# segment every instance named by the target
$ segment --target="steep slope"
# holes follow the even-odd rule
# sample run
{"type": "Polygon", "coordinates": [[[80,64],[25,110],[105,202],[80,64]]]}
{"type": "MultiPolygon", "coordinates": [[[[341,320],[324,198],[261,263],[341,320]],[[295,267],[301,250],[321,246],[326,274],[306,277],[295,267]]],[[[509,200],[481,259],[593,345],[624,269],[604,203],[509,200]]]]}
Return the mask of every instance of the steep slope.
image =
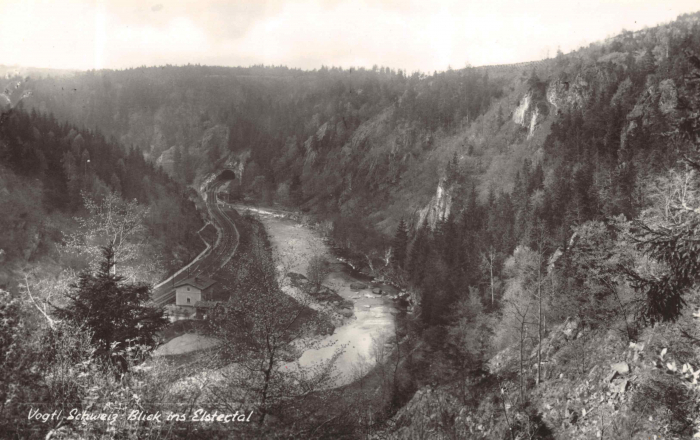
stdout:
{"type": "MultiPolygon", "coordinates": [[[[33,96],[25,105],[83,127],[98,130],[144,152],[146,159],[161,165],[175,180],[192,185],[223,162],[249,151],[240,183],[242,192],[261,200],[297,205],[340,223],[349,211],[361,218],[361,231],[388,232],[402,216],[409,216],[428,201],[440,177],[441,162],[453,154],[441,139],[453,136],[477,118],[501,92],[502,79],[490,80],[487,73],[471,69],[407,77],[405,72],[382,68],[373,70],[324,68],[310,73],[278,67],[228,68],[196,66],[168,67],[91,72],[66,77],[37,79],[32,85],[33,96]]],[[[362,236],[339,226],[356,241],[362,236]]]]}
{"type": "Polygon", "coordinates": [[[687,212],[696,212],[700,99],[700,14],[693,14],[666,25],[620,36],[550,60],[512,66],[494,66],[407,77],[403,72],[327,69],[308,73],[280,68],[231,69],[195,66],[133,69],[119,72],[91,72],[68,78],[40,80],[28,105],[110,134],[125,144],[136,144],[150,163],[159,163],[179,182],[197,186],[222,164],[238,169],[236,181],[229,185],[231,196],[290,205],[314,214],[335,243],[354,252],[374,273],[406,288],[409,305],[396,330],[392,370],[381,367],[380,392],[371,391],[374,426],[397,438],[453,437],[502,438],[622,438],[640,435],[687,438],[696,427],[697,387],[692,383],[700,358],[697,348],[697,299],[698,221],[687,212]],[[409,225],[389,242],[399,218],[409,225]]]}
{"type": "MultiPolygon", "coordinates": [[[[485,370],[474,370],[465,383],[426,387],[416,392],[409,402],[390,420],[376,438],[404,439],[409,438],[470,438],[479,439],[512,438],[560,439],[689,438],[700,431],[698,371],[700,358],[690,342],[677,339],[680,326],[667,326],[647,330],[638,336],[638,342],[630,342],[618,329],[596,330],[585,327],[579,321],[570,321],[552,329],[542,346],[547,349],[541,385],[529,382],[526,401],[520,397],[517,385],[519,364],[517,348],[509,348],[491,358],[485,370]]],[[[529,377],[536,376],[536,350],[527,353],[526,368],[529,377]]],[[[698,318],[689,313],[683,318],[687,324],[700,325],[698,318]]],[[[697,296],[691,300],[697,304],[697,296]]]]}
{"type": "Polygon", "coordinates": [[[25,104],[85,128],[94,128],[144,152],[147,159],[159,164],[175,179],[189,185],[235,154],[250,150],[240,188],[261,200],[305,207],[338,223],[341,243],[348,237],[362,249],[362,235],[340,226],[350,211],[362,221],[361,230],[388,234],[402,217],[411,217],[428,204],[444,174],[446,164],[456,152],[462,165],[476,180],[482,201],[491,189],[510,191],[525,158],[542,161],[549,126],[563,115],[583,110],[593,101],[607,100],[615,93],[621,107],[636,101],[648,72],[664,82],[664,103],[673,97],[672,85],[664,76],[682,74],[676,64],[678,47],[691,31],[697,16],[686,16],[672,26],[666,26],[625,34],[567,55],[534,63],[453,70],[428,76],[381,68],[372,70],[324,68],[313,72],[270,67],[230,68],[197,66],[148,68],[80,73],[70,76],[37,78],[32,85],[33,96],[25,104]]]}
{"type": "Polygon", "coordinates": [[[700,28],[697,14],[657,28],[624,35],[539,65],[542,70],[522,76],[510,97],[485,114],[485,119],[502,113],[505,101],[514,113],[490,141],[509,133],[507,124],[519,125],[506,157],[483,155],[490,163],[482,183],[505,189],[504,169],[516,169],[510,196],[496,196],[488,189],[482,193],[487,203],[467,208],[461,220],[442,224],[425,238],[419,234],[412,245],[419,250],[407,259],[409,277],[422,293],[418,316],[422,326],[419,336],[407,337],[404,373],[425,383],[388,422],[376,438],[552,438],[571,439],[618,438],[689,438],[700,435],[698,372],[700,366],[698,278],[685,267],[698,262],[698,118],[700,106],[700,28]],[[455,265],[455,240],[463,246],[481,248],[455,265]],[[419,269],[425,264],[450,274],[441,279],[419,269]],[[450,303],[459,310],[445,310],[444,301],[466,284],[470,291],[456,293],[450,303]],[[523,159],[519,167],[496,166],[502,161],[523,159]],[[474,257],[481,257],[480,271],[470,276],[474,257]],[[495,309],[484,318],[481,307],[491,303],[495,309]],[[464,283],[450,282],[461,267],[464,283]]]}
{"type": "MultiPolygon", "coordinates": [[[[196,254],[202,245],[195,233],[202,223],[193,203],[183,189],[133,151],[127,153],[101,136],[58,123],[55,119],[15,109],[4,115],[0,131],[0,200],[4,209],[1,216],[0,253],[3,261],[0,284],[5,287],[12,286],[13,272],[19,269],[26,271],[45,269],[56,264],[81,269],[87,264],[86,255],[73,255],[65,246],[73,234],[80,232],[86,234],[102,223],[107,224],[106,216],[112,213],[115,219],[123,212],[103,212],[101,203],[108,195],[116,193],[119,199],[133,200],[142,216],[143,233],[135,243],[146,245],[138,263],[150,269],[150,273],[140,273],[150,281],[154,281],[196,254]]],[[[89,236],[80,242],[86,247],[96,245],[98,237],[89,236]]]]}

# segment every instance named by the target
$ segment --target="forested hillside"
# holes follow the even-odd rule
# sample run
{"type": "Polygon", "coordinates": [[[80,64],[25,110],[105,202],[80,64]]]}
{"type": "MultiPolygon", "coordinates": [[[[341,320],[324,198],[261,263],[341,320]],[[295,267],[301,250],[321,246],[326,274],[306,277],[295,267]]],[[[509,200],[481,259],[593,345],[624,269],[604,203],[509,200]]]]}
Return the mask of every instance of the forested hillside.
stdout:
{"type": "Polygon", "coordinates": [[[491,101],[502,94],[502,81],[491,81],[487,72],[465,69],[426,75],[380,68],[370,70],[326,68],[311,72],[275,67],[227,68],[199,66],[167,66],[113,71],[88,72],[69,77],[30,80],[33,96],[24,103],[41,112],[50,112],[59,119],[112,136],[125,145],[139,149],[150,160],[162,165],[175,180],[189,185],[226,160],[242,165],[241,191],[262,200],[304,207],[341,225],[349,212],[353,212],[360,233],[352,233],[355,242],[359,240],[379,222],[386,220],[382,233],[394,227],[399,217],[427,202],[435,189],[445,153],[436,153],[436,140],[467,126],[490,107],[491,101]],[[389,210],[391,215],[367,218],[389,210]]]}
{"type": "MultiPolygon", "coordinates": [[[[696,268],[698,261],[698,165],[700,98],[700,28],[697,15],[683,17],[670,25],[622,35],[568,55],[538,63],[537,69],[520,70],[520,86],[510,98],[511,119],[476,145],[486,170],[481,179],[481,198],[475,193],[431,228],[421,228],[410,242],[402,225],[393,241],[399,272],[417,292],[418,320],[409,322],[420,337],[408,338],[407,375],[434,389],[420,391],[394,419],[390,436],[397,438],[439,432],[457,438],[633,438],[656,435],[662,438],[688,438],[698,431],[698,302],[696,268]],[[499,154],[492,145],[506,146],[499,154]],[[430,416],[442,413],[441,423],[430,416]],[[503,418],[494,423],[494,413],[503,418]]],[[[465,171],[460,149],[445,168],[443,199],[451,202],[450,189],[464,187],[465,171]]],[[[495,104],[486,115],[500,121],[501,105],[495,104]]],[[[479,126],[470,128],[473,140],[479,134],[479,126]]]]}
{"type": "Polygon", "coordinates": [[[18,272],[33,272],[38,278],[65,267],[80,271],[93,261],[97,247],[106,244],[106,236],[128,223],[128,228],[119,239],[125,252],[121,263],[135,279],[155,281],[193,257],[204,245],[196,234],[202,222],[193,202],[183,188],[147,161],[139,151],[122,149],[119,145],[110,143],[99,133],[76,129],[49,116],[16,109],[3,113],[0,129],[0,192],[3,210],[0,220],[0,245],[3,261],[1,286],[8,287],[17,282],[18,272]]]}
{"type": "Polygon", "coordinates": [[[689,438],[700,432],[700,349],[698,276],[700,242],[700,13],[657,27],[618,36],[542,62],[409,74],[387,68],[303,71],[278,67],[163,66],[30,79],[21,85],[33,93],[2,123],[3,193],[11,207],[0,246],[12,260],[25,261],[43,253],[40,243],[61,242],[60,228],[41,218],[78,227],[70,217],[90,214],[96,207],[82,193],[97,199],[113,191],[150,209],[143,222],[161,253],[183,261],[199,223],[179,184],[197,186],[207,174],[225,165],[240,171],[228,190],[234,198],[303,211],[366,272],[396,285],[407,293],[389,349],[369,376],[370,389],[349,387],[352,403],[332,393],[312,392],[323,412],[303,427],[305,435],[389,438],[689,438]],[[56,238],[40,241],[35,229],[56,238]]]}

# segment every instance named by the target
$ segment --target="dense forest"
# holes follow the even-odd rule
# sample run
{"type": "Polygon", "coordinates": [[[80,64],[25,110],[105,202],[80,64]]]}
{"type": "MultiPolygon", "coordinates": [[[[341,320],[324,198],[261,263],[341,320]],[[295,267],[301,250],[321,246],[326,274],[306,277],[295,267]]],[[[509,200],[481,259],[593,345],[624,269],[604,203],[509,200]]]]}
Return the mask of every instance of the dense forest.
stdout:
{"type": "Polygon", "coordinates": [[[96,130],[126,145],[143,151],[146,157],[159,164],[179,183],[196,184],[201,177],[225,162],[243,163],[240,188],[231,189],[234,193],[251,195],[269,203],[274,201],[299,206],[316,214],[342,223],[348,212],[355,212],[360,233],[350,231],[355,242],[372,230],[375,220],[365,221],[366,217],[396,203],[387,226],[395,226],[396,215],[409,208],[399,198],[414,198],[417,190],[421,204],[437,183],[439,157],[435,157],[435,139],[445,132],[454,133],[486,111],[493,100],[502,94],[502,81],[489,80],[489,73],[473,69],[453,70],[427,75],[386,68],[362,69],[325,68],[310,72],[278,67],[229,68],[201,66],[163,66],[115,71],[93,71],[69,77],[32,78],[28,83],[33,95],[25,105],[88,129],[96,130]]]}
{"type": "MultiPolygon", "coordinates": [[[[344,389],[322,389],[325,382],[276,381],[299,332],[288,319],[302,313],[294,302],[280,299],[268,242],[254,218],[238,219],[250,236],[242,241],[247,261],[232,278],[256,295],[243,296],[261,321],[247,322],[236,304],[208,331],[232,342],[255,330],[242,347],[254,354],[243,360],[233,351],[220,350],[218,360],[249,362],[260,421],[247,435],[317,438],[584,438],[690,438],[700,432],[700,350],[698,276],[700,249],[700,13],[658,27],[630,32],[542,62],[411,74],[386,68],[297,70],[280,67],[165,66],[24,79],[21,87],[33,91],[0,126],[4,215],[0,247],[8,261],[29,262],[55,256],[49,246],[56,243],[84,255],[80,265],[62,253],[63,263],[85,269],[88,244],[59,231],[95,227],[89,220],[116,193],[125,212],[144,213],[138,241],[147,236],[150,248],[133,250],[135,266],[156,254],[174,259],[171,268],[196,252],[194,233],[201,226],[190,199],[209,173],[224,166],[240,171],[228,188],[231,198],[301,211],[359,268],[406,291],[395,329],[376,365],[344,389]],[[261,303],[267,295],[287,312],[281,317],[261,303]],[[269,332],[276,343],[261,343],[269,332]]],[[[122,396],[132,384],[153,410],[163,397],[163,385],[188,375],[156,363],[145,380],[132,367],[129,386],[115,384],[109,375],[97,376],[101,386],[122,396]]],[[[1,307],[3,344],[15,347],[32,313],[9,299],[1,307]]],[[[78,349],[90,351],[85,336],[65,328],[62,334],[49,330],[44,337],[79,342],[78,349]]],[[[57,368],[91,356],[57,349],[52,365],[57,368]]],[[[138,435],[157,436],[158,429],[144,423],[138,435]]],[[[69,375],[64,383],[92,388],[69,375]]],[[[13,376],[29,382],[20,370],[6,367],[13,376]]],[[[32,352],[15,354],[31,364],[32,352]]],[[[44,382],[47,394],[55,383],[44,382]]]]}
{"type": "MultiPolygon", "coordinates": [[[[129,260],[119,262],[129,266],[134,276],[154,282],[190,259],[205,247],[196,233],[202,223],[190,193],[145,159],[141,152],[108,142],[100,133],[77,129],[52,117],[25,111],[20,108],[3,115],[0,131],[0,145],[3,215],[1,219],[3,232],[0,241],[3,257],[2,286],[12,285],[13,273],[38,264],[56,268],[67,267],[80,271],[88,265],[94,256],[94,248],[104,244],[104,234],[117,227],[117,218],[126,218],[132,214],[139,222],[123,239],[125,246],[139,246],[138,253],[133,252],[129,260]],[[114,217],[107,222],[105,215],[113,213],[114,217]]],[[[40,267],[33,272],[43,272],[40,267]]]]}
{"type": "MultiPolygon", "coordinates": [[[[461,166],[457,154],[444,168],[445,187],[467,194],[461,211],[441,217],[431,229],[426,223],[410,237],[402,221],[394,239],[396,276],[414,286],[419,306],[415,351],[425,350],[425,364],[415,370],[420,383],[440,382],[450,373],[458,377],[464,367],[478,369],[500,350],[516,347],[511,359],[519,409],[506,425],[534,438],[550,438],[549,428],[528,405],[550,401],[547,388],[539,387],[545,376],[574,376],[570,383],[553,385],[554,389],[568,389],[595,364],[609,358],[610,338],[623,346],[653,341],[662,358],[672,350],[678,361],[697,363],[697,325],[691,312],[698,306],[696,268],[698,260],[697,215],[698,130],[700,67],[700,26],[692,19],[634,35],[624,34],[607,43],[580,51],[579,57],[561,55],[547,64],[547,77],[534,69],[520,78],[526,85],[535,124],[539,125],[538,115],[553,113],[542,146],[516,168],[511,192],[488,190],[485,200],[478,197],[470,169],[461,166]],[[573,320],[577,340],[551,358],[548,352],[546,370],[542,360],[557,334],[554,326],[563,324],[566,337],[573,320]],[[472,309],[455,313],[455,308],[472,309]]],[[[643,433],[685,438],[694,432],[697,390],[650,374],[623,407],[628,412],[608,428],[614,438],[636,438],[643,433]],[[689,406],[681,408],[667,400],[662,403],[667,415],[642,421],[653,396],[675,394],[689,406]]],[[[557,414],[564,438],[583,426],[557,414]]],[[[464,420],[449,429],[471,429],[464,420]]],[[[675,363],[660,368],[675,374],[675,363]]],[[[509,369],[490,367],[507,377],[509,369]]],[[[585,400],[571,414],[586,409],[585,400]]],[[[686,362],[684,373],[694,371],[686,362]]],[[[473,406],[484,409],[483,400],[473,406]]]]}

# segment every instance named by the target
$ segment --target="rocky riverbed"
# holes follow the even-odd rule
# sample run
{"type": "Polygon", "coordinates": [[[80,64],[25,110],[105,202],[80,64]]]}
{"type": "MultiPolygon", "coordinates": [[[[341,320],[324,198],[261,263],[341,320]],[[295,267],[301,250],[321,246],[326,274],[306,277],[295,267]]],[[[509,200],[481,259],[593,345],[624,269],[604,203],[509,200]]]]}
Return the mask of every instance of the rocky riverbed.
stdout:
{"type": "MultiPolygon", "coordinates": [[[[255,209],[254,213],[259,216],[267,230],[276,255],[279,260],[280,270],[290,274],[298,274],[304,276],[293,275],[283,282],[285,292],[291,295],[301,295],[302,289],[294,285],[303,282],[310,257],[323,254],[330,263],[331,271],[323,283],[327,287],[326,297],[331,301],[312,298],[310,307],[332,314],[336,328],[333,334],[321,337],[319,341],[322,348],[305,351],[299,361],[302,367],[331,358],[338,348],[344,346],[344,351],[335,363],[340,377],[337,386],[351,382],[357,366],[362,363],[374,363],[372,348],[374,344],[382,344],[393,334],[395,307],[389,296],[395,294],[393,287],[374,283],[353,273],[351,268],[334,257],[318,233],[310,227],[289,219],[271,210],[255,209]]],[[[237,207],[243,213],[245,208],[237,207]]]]}

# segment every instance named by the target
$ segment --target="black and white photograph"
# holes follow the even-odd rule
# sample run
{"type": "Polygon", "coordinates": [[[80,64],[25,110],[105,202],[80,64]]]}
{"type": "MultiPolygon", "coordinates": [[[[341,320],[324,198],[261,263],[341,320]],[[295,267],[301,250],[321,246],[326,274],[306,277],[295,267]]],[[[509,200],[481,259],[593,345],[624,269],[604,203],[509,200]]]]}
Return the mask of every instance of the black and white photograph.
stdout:
{"type": "Polygon", "coordinates": [[[376,440],[700,440],[700,4],[695,0],[435,0],[0,0],[0,440],[216,440],[233,439],[376,440]]]}

